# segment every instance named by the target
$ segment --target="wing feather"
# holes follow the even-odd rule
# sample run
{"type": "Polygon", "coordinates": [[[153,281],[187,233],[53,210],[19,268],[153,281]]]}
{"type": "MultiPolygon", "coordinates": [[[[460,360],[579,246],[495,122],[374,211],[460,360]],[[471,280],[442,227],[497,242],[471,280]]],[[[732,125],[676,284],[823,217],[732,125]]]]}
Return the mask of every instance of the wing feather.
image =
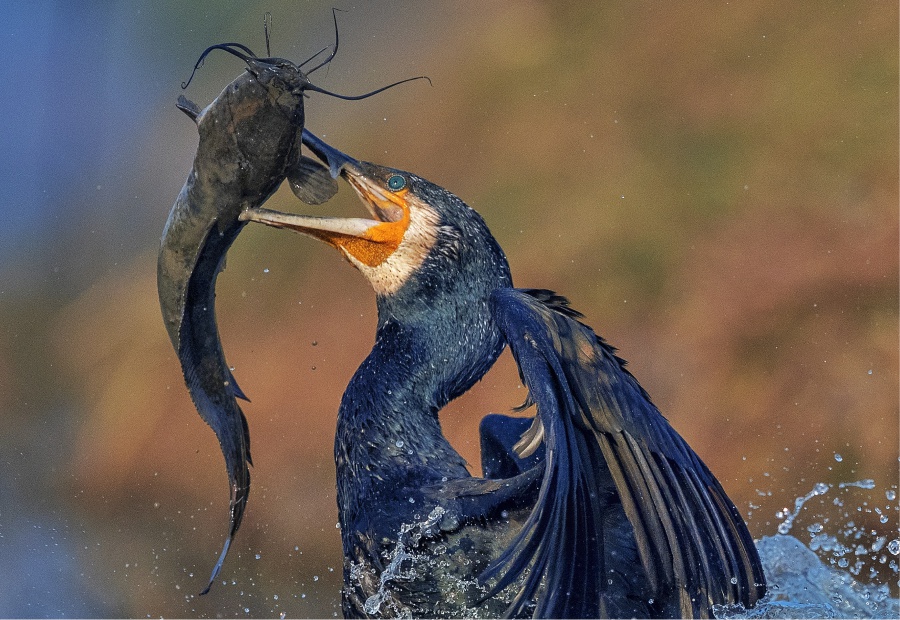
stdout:
{"type": "Polygon", "coordinates": [[[739,513],[706,466],[663,417],[611,347],[578,320],[582,316],[570,308],[566,300],[548,291],[503,289],[494,292],[490,302],[493,316],[508,342],[538,411],[535,431],[525,443],[533,449],[538,428],[542,428],[546,449],[545,472],[537,503],[516,539],[481,578],[494,581],[488,597],[522,577],[524,584],[507,611],[507,616],[519,616],[533,603],[535,617],[583,617],[600,615],[604,612],[605,578],[603,538],[604,490],[597,472],[607,468],[614,484],[614,490],[631,525],[649,585],[648,599],[666,600],[673,611],[685,617],[710,617],[713,604],[740,603],[749,607],[765,593],[765,583],[755,546],[739,513]]]}

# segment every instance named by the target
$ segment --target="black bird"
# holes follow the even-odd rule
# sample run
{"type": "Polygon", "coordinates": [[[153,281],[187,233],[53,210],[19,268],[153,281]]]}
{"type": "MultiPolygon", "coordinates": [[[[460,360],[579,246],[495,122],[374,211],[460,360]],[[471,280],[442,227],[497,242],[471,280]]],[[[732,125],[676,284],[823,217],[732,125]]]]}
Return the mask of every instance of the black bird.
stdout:
{"type": "Polygon", "coordinates": [[[347,616],[508,617],[711,617],[713,604],[753,605],[766,591],[757,550],[739,513],[709,469],[663,417],[612,347],[580,321],[566,299],[546,290],[513,289],[507,258],[479,215],[452,193],[414,174],[352,159],[305,131],[302,142],[354,187],[373,219],[308,217],[252,208],[240,218],[300,232],[333,245],[368,278],[376,293],[378,320],[375,346],[349,383],[339,409],[335,446],[339,516],[344,554],[343,612],[347,616]],[[537,413],[533,419],[488,415],[480,425],[485,478],[473,478],[440,429],[438,411],[481,379],[508,344],[537,413]]]}

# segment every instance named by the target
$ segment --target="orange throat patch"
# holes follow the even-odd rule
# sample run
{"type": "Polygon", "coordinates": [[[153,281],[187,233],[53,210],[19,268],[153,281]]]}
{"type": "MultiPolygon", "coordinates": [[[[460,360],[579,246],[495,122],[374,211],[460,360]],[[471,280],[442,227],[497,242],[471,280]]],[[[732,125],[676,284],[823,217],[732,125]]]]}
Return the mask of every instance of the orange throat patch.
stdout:
{"type": "Polygon", "coordinates": [[[377,267],[383,263],[398,250],[410,224],[410,213],[408,208],[403,208],[403,219],[396,222],[384,222],[370,228],[361,236],[323,233],[321,239],[340,249],[360,263],[369,267],[377,267]]]}

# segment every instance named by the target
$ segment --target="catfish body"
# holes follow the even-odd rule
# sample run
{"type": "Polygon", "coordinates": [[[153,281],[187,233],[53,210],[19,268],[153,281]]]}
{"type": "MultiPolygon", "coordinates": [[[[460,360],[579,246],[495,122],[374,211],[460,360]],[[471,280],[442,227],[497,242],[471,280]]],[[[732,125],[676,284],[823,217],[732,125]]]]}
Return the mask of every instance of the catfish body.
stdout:
{"type": "Polygon", "coordinates": [[[304,121],[303,91],[309,84],[305,74],[292,62],[280,59],[245,58],[249,69],[229,84],[209,106],[202,110],[182,96],[177,105],[196,122],[201,137],[191,170],[164,227],[158,259],[158,290],[165,326],[181,363],[185,381],[198,412],[217,435],[225,459],[231,490],[229,535],[209,583],[216,577],[233,538],[241,522],[249,490],[250,443],[247,422],[235,398],[244,398],[226,362],[217,329],[214,306],[216,277],[224,264],[225,254],[245,224],[237,219],[242,211],[262,205],[288,176],[295,194],[313,205],[326,200],[338,189],[325,168],[300,155],[301,137],[304,121]]]}

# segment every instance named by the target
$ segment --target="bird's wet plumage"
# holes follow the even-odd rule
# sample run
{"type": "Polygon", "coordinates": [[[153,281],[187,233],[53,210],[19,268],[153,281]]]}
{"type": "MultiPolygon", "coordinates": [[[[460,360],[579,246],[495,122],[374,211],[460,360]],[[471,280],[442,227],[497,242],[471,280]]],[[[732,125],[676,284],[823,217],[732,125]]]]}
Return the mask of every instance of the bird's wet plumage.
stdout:
{"type": "Polygon", "coordinates": [[[750,606],[765,593],[764,578],[754,544],[736,508],[701,460],[665,420],[614,350],[585,325],[565,299],[548,291],[513,289],[507,260],[480,216],[450,192],[413,174],[354,160],[304,131],[303,143],[352,184],[374,219],[311,218],[250,209],[241,218],[301,232],[332,244],[369,279],[376,291],[378,322],[375,347],[351,380],[339,409],[335,447],[339,514],[345,558],[344,615],[588,617],[607,616],[705,617],[712,614],[712,604],[739,603],[750,606]],[[441,432],[437,411],[480,380],[508,344],[537,411],[534,423],[504,416],[488,416],[481,425],[485,478],[474,478],[441,432]]]}

